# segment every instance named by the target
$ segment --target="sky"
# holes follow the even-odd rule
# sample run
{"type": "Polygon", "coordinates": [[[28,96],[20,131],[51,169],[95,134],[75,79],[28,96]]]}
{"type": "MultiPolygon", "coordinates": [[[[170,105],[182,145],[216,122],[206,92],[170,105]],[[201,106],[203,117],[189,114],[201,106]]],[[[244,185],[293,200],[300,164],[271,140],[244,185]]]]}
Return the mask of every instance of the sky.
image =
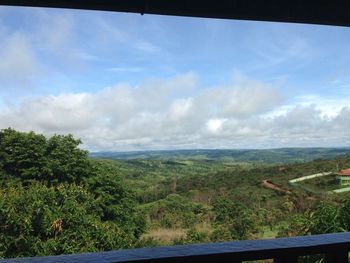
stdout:
{"type": "Polygon", "coordinates": [[[210,148],[217,149],[300,147],[341,147],[350,145],[350,28],[343,27],[282,23],[193,18],[60,9],[0,7],[0,129],[11,127],[21,131],[33,131],[47,135],[70,133],[83,141],[82,147],[92,151],[119,151],[210,148]]]}

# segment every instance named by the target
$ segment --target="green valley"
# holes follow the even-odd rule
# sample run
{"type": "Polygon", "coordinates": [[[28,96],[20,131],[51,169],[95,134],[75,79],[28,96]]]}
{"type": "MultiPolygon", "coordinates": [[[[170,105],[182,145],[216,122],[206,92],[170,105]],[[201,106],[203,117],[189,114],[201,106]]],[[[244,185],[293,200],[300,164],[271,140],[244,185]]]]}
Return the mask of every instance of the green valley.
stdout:
{"type": "MultiPolygon", "coordinates": [[[[211,242],[250,238],[262,238],[301,234],[301,232],[288,230],[292,218],[308,213],[323,201],[339,204],[350,196],[346,193],[339,195],[332,195],[322,192],[322,186],[316,194],[306,190],[302,187],[296,187],[289,184],[289,180],[321,171],[334,170],[338,167],[350,167],[350,157],[346,155],[328,159],[317,159],[309,162],[287,163],[283,164],[246,162],[229,162],[220,158],[211,159],[195,157],[194,150],[189,158],[175,151],[174,156],[154,158],[147,156],[135,159],[130,158],[114,160],[96,159],[96,162],[108,163],[116,167],[128,186],[135,190],[139,203],[139,209],[147,216],[148,228],[143,238],[154,245],[167,245],[198,242],[211,242]],[[264,179],[286,191],[277,191],[263,186],[264,179]],[[243,232],[233,233],[232,228],[236,229],[243,225],[247,228],[243,232]],[[226,212],[219,221],[218,214],[222,210],[226,212]],[[236,223],[227,227],[228,221],[236,223]]],[[[221,154],[218,149],[214,152],[221,154]]]]}
{"type": "Polygon", "coordinates": [[[295,179],[308,175],[350,168],[350,159],[347,148],[310,148],[259,150],[192,150],[122,153],[92,153],[89,158],[88,152],[79,148],[81,141],[70,135],[55,135],[49,138],[39,134],[20,132],[10,129],[0,131],[0,257],[14,257],[48,255],[111,250],[126,248],[268,238],[345,231],[350,230],[350,217],[348,210],[350,203],[350,192],[330,194],[328,190],[337,187],[335,177],[329,175],[295,184],[289,183],[295,179]]]}

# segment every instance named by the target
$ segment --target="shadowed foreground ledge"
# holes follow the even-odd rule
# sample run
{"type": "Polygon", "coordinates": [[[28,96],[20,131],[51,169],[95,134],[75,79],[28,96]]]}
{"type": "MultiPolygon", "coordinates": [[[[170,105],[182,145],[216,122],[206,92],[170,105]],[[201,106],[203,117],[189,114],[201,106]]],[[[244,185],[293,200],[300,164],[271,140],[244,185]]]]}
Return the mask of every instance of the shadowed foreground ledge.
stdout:
{"type": "Polygon", "coordinates": [[[252,260],[273,258],[277,262],[297,262],[297,256],[316,254],[326,254],[326,262],[332,262],[343,263],[348,262],[348,252],[350,249],[350,232],[344,233],[326,234],[309,236],[260,240],[218,243],[204,244],[151,248],[132,249],[97,253],[92,253],[68,255],[43,257],[24,258],[0,260],[0,262],[27,262],[31,263],[54,262],[128,262],[192,262],[197,261],[226,262],[240,262],[244,260],[252,260]]]}

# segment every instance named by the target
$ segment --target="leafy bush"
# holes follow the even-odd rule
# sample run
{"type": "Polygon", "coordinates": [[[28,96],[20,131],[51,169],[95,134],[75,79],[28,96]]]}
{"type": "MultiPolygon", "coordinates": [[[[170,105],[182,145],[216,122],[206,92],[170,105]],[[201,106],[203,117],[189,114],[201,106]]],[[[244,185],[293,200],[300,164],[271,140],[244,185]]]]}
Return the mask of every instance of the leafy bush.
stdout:
{"type": "Polygon", "coordinates": [[[287,225],[283,225],[280,229],[278,235],[278,237],[294,236],[299,236],[306,235],[310,233],[311,224],[312,222],[311,218],[312,214],[309,213],[311,212],[306,212],[302,214],[296,214],[292,216],[289,220],[287,225]]]}
{"type": "Polygon", "coordinates": [[[101,219],[104,221],[112,221],[125,230],[135,236],[138,239],[145,230],[146,226],[145,218],[137,208],[138,203],[134,194],[124,183],[121,179],[115,166],[112,166],[104,162],[94,162],[94,166],[95,175],[88,178],[85,182],[90,192],[94,193],[98,200],[97,203],[101,209],[101,219]]]}
{"type": "Polygon", "coordinates": [[[89,160],[87,151],[77,148],[82,141],[74,139],[71,134],[66,136],[55,135],[48,139],[33,132],[25,133],[9,129],[0,131],[0,257],[47,255],[108,250],[134,246],[137,240],[145,230],[146,225],[144,216],[139,213],[135,196],[121,179],[116,168],[103,161],[97,162],[89,160]]]}
{"type": "Polygon", "coordinates": [[[350,230],[349,225],[346,224],[350,222],[349,203],[350,205],[350,200],[340,205],[327,201],[320,202],[313,208],[301,214],[296,214],[291,217],[288,225],[283,227],[280,231],[279,236],[292,236],[314,234],[322,234],[339,232],[346,231],[350,230]]]}
{"type": "Polygon", "coordinates": [[[15,188],[11,187],[0,190],[0,257],[36,256],[39,255],[54,255],[68,253],[89,252],[125,248],[130,247],[134,237],[129,235],[114,223],[110,222],[103,222],[100,217],[101,211],[96,201],[91,193],[81,186],[71,185],[60,185],[56,187],[47,187],[39,183],[30,185],[28,188],[20,187],[15,188]]]}
{"type": "Polygon", "coordinates": [[[208,233],[196,230],[195,228],[190,228],[187,232],[185,238],[178,238],[174,240],[173,241],[173,245],[182,245],[198,243],[205,243],[210,242],[210,239],[208,233]]]}
{"type": "Polygon", "coordinates": [[[217,225],[212,233],[211,232],[210,238],[212,242],[218,242],[231,241],[232,239],[232,234],[229,228],[229,227],[221,225],[217,225]]]}
{"type": "Polygon", "coordinates": [[[203,220],[203,215],[205,215],[207,211],[201,204],[193,203],[189,201],[185,198],[177,194],[169,194],[166,198],[154,203],[148,208],[150,216],[150,220],[155,223],[162,227],[169,228],[188,228],[192,227],[203,220]]]}
{"type": "MultiPolygon", "coordinates": [[[[344,231],[344,227],[340,213],[339,205],[333,203],[327,202],[321,202],[315,209],[312,215],[310,222],[310,230],[311,234],[320,234],[340,232],[344,231]]],[[[347,211],[342,218],[346,220],[347,211]]],[[[348,208],[345,206],[343,204],[341,210],[344,211],[344,208],[348,208]]]]}
{"type": "Polygon", "coordinates": [[[213,209],[215,217],[215,222],[222,230],[224,225],[230,232],[231,239],[247,239],[251,237],[253,233],[257,233],[257,219],[252,211],[241,204],[226,198],[219,197],[214,200],[213,205],[213,209]]]}

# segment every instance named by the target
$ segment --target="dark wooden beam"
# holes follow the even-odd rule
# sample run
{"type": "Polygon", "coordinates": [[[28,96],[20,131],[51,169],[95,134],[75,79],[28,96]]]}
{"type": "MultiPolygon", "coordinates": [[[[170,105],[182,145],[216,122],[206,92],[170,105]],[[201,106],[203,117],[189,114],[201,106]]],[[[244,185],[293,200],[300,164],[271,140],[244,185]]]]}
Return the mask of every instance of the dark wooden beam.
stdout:
{"type": "Polygon", "coordinates": [[[331,25],[350,26],[350,0],[1,0],[0,5],[28,6],[43,7],[66,8],[128,12],[143,14],[154,14],[184,16],[235,19],[268,21],[291,22],[331,25]]]}

